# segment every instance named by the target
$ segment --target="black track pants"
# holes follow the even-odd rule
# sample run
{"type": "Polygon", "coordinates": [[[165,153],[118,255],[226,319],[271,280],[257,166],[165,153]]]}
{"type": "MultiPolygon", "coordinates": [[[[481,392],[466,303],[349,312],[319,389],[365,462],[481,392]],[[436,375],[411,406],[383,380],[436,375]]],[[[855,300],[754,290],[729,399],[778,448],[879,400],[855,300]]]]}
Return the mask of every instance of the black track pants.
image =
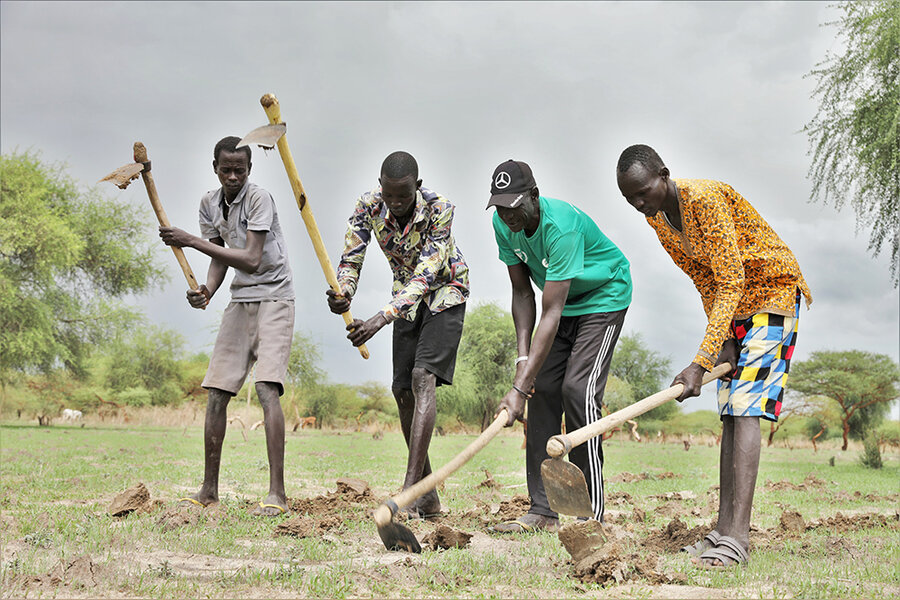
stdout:
{"type": "MultiPolygon", "coordinates": [[[[528,403],[528,425],[526,447],[526,465],[528,489],[532,504],[529,512],[549,516],[558,516],[549,506],[540,472],[542,462],[547,459],[546,444],[549,438],[561,432],[561,418],[565,413],[566,431],[572,431],[601,418],[600,410],[613,351],[623,325],[626,310],[561,318],[557,333],[547,358],[535,381],[534,395],[528,403]]],[[[573,449],[569,455],[570,460],[584,472],[587,483],[595,518],[602,521],[604,506],[602,470],[603,457],[600,436],[573,449]]]]}

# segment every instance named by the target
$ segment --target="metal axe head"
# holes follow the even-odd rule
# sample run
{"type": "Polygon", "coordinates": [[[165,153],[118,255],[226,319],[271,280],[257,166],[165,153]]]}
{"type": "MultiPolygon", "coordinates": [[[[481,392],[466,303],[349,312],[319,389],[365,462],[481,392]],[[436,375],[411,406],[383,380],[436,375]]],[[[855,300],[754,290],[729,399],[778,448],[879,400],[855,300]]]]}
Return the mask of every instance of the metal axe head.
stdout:
{"type": "Polygon", "coordinates": [[[110,181],[115,184],[118,188],[123,189],[127,188],[130,182],[138,178],[142,172],[146,169],[147,165],[137,162],[125,165],[117,169],[98,181],[110,181]]]}
{"type": "Polygon", "coordinates": [[[582,471],[575,465],[560,458],[553,458],[542,461],[541,473],[546,495],[551,509],[561,514],[584,517],[593,517],[593,510],[585,477],[582,471]]]}
{"type": "Polygon", "coordinates": [[[254,129],[242,138],[236,147],[238,148],[252,144],[256,144],[262,148],[269,150],[273,148],[277,142],[286,132],[286,123],[281,123],[277,124],[271,124],[254,129]]]}

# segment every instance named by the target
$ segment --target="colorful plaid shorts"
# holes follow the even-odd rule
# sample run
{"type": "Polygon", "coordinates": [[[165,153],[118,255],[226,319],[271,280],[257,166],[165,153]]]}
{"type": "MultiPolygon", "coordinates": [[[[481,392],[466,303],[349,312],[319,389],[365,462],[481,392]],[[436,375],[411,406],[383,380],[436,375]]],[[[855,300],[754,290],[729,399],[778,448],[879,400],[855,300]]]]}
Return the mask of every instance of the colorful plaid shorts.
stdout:
{"type": "Polygon", "coordinates": [[[741,349],[737,368],[730,382],[718,381],[718,407],[720,416],[758,416],[770,421],[777,421],[780,413],[790,362],[796,342],[799,317],[799,295],[793,318],[769,313],[758,313],[746,319],[732,321],[732,330],[741,349]]]}

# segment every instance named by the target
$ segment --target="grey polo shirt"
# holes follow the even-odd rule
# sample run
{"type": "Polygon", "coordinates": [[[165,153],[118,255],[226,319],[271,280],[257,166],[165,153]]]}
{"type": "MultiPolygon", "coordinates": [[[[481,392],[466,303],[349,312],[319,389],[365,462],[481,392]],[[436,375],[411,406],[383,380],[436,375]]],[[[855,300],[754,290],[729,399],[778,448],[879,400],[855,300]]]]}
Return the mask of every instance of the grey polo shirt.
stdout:
{"type": "Polygon", "coordinates": [[[224,194],[222,188],[208,192],[202,198],[199,211],[199,221],[201,234],[204,239],[222,238],[229,248],[246,248],[247,231],[265,231],[266,235],[261,262],[255,273],[249,273],[235,268],[231,288],[232,302],[254,302],[268,300],[293,300],[294,296],[291,270],[288,261],[284,239],[273,198],[267,191],[247,181],[229,208],[227,220],[224,211],[224,194]]]}

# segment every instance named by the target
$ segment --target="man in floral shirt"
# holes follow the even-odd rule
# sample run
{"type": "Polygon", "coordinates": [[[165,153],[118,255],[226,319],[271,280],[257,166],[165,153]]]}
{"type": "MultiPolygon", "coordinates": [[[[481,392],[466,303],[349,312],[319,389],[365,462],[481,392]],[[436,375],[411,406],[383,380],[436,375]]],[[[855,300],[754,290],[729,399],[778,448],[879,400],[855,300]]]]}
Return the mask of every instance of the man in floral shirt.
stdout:
{"type": "MultiPolygon", "coordinates": [[[[348,326],[349,338],[356,347],[365,343],[388,323],[393,323],[393,390],[409,451],[404,490],[432,472],[427,453],[433,431],[436,413],[435,385],[451,384],[462,330],[468,289],[468,268],[451,232],[454,206],[437,193],[422,187],[415,158],[400,150],[388,156],[382,164],[379,187],[360,196],[350,219],[337,275],[342,294],[327,290],[329,309],[337,315],[347,311],[355,294],[367,247],[374,235],[393,272],[392,299],[380,311],[366,321],[355,320],[348,326]]],[[[424,517],[440,513],[441,507],[436,491],[431,491],[407,509],[411,517],[424,517]]]]}
{"type": "Polygon", "coordinates": [[[748,561],[750,517],[760,457],[759,417],[772,421],[778,419],[797,332],[801,295],[811,304],[812,296],[793,253],[748,201],[727,184],[709,179],[673,179],[657,153],[647,145],[633,145],[622,152],[617,167],[617,182],[622,195],[637,210],[643,214],[672,260],[691,278],[701,297],[708,321],[702,342],[691,363],[673,381],[685,385],[679,400],[699,394],[703,374],[725,361],[736,367],[730,376],[723,377],[719,384],[718,405],[723,424],[720,460],[720,502],[716,529],[696,544],[683,548],[704,566],[725,567],[748,561]]]}

